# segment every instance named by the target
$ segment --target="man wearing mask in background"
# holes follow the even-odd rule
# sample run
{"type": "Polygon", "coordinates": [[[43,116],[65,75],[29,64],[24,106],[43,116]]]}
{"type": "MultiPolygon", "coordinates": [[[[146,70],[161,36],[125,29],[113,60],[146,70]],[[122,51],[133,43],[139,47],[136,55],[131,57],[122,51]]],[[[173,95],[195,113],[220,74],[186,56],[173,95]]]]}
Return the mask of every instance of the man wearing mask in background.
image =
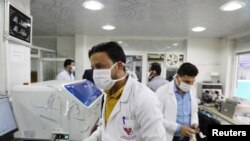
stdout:
{"type": "Polygon", "coordinates": [[[120,45],[115,42],[107,42],[96,45],[89,52],[89,56],[92,68],[93,68],[93,77],[94,81],[97,86],[105,91],[105,97],[102,116],[102,124],[91,136],[84,140],[85,141],[155,141],[166,141],[166,137],[165,130],[162,123],[163,116],[159,108],[159,101],[154,93],[146,86],[142,84],[135,79],[126,71],[125,66],[126,58],[123,50],[120,45]]]}
{"type": "Polygon", "coordinates": [[[148,83],[148,87],[155,92],[156,92],[156,91],[159,87],[164,85],[168,83],[169,82],[160,76],[161,72],[161,67],[159,63],[154,62],[152,63],[151,64],[149,71],[149,75],[150,81],[148,83]]]}
{"type": "Polygon", "coordinates": [[[159,88],[156,93],[160,101],[161,107],[164,117],[163,123],[166,129],[167,137],[168,141],[174,140],[172,141],[189,141],[189,138],[195,134],[199,131],[198,126],[198,105],[196,99],[196,91],[193,85],[196,77],[198,73],[198,69],[193,64],[189,63],[183,63],[177,71],[177,75],[175,79],[169,83],[159,88]]]}
{"type": "Polygon", "coordinates": [[[75,67],[74,60],[70,59],[66,59],[64,62],[64,70],[59,73],[56,78],[56,80],[72,81],[76,80],[75,79],[74,74],[73,74],[75,70],[75,67]]]}

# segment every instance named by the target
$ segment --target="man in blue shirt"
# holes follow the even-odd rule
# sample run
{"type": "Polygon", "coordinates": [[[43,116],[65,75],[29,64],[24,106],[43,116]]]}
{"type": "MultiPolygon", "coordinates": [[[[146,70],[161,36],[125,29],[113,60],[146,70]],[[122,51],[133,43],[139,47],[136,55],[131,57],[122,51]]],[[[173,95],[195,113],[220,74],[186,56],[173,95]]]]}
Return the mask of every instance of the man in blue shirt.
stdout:
{"type": "Polygon", "coordinates": [[[192,135],[197,133],[199,129],[198,128],[198,105],[196,99],[196,91],[193,85],[196,77],[198,73],[198,69],[193,64],[189,63],[183,63],[177,71],[177,75],[175,79],[169,83],[159,88],[156,92],[161,104],[161,109],[164,115],[164,120],[163,122],[166,129],[167,136],[167,140],[172,141],[170,140],[177,141],[189,141],[189,139],[192,135]]]}

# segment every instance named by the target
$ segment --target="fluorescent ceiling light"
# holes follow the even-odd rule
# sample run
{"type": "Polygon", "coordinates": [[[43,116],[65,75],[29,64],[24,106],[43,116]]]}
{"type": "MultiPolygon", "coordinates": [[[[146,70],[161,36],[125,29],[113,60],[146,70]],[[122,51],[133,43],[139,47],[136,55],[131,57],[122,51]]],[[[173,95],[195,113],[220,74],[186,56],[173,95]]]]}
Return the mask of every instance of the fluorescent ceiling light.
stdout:
{"type": "Polygon", "coordinates": [[[220,7],[220,10],[225,11],[232,11],[237,10],[241,8],[245,5],[245,3],[241,1],[231,1],[226,3],[220,7]]]}
{"type": "Polygon", "coordinates": [[[201,32],[207,29],[204,27],[195,27],[191,29],[193,30],[191,31],[196,32],[201,32]]]}
{"type": "Polygon", "coordinates": [[[110,25],[105,25],[101,27],[105,30],[114,30],[116,28],[114,26],[110,25]]]}
{"type": "Polygon", "coordinates": [[[104,5],[100,2],[96,0],[87,0],[83,3],[83,7],[87,8],[85,9],[95,10],[99,10],[103,9],[104,5]]]}

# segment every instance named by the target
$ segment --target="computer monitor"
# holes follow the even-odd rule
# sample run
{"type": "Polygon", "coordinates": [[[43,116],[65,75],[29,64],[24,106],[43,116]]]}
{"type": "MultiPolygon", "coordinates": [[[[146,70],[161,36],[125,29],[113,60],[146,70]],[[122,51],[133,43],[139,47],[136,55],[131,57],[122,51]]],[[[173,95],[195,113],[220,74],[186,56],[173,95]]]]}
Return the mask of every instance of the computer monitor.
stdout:
{"type": "Polygon", "coordinates": [[[8,97],[3,97],[1,98],[0,96],[0,140],[5,140],[3,139],[9,138],[9,136],[18,130],[16,122],[11,108],[11,105],[10,105],[8,97]]]}

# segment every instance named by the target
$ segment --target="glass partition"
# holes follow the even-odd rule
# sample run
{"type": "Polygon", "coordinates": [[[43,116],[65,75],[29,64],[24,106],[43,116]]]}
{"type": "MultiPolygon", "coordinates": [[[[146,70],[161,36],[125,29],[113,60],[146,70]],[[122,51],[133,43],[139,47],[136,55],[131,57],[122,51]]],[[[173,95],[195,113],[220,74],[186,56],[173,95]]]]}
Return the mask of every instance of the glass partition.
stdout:
{"type": "Polygon", "coordinates": [[[56,75],[62,70],[63,70],[63,63],[65,59],[66,58],[56,58],[56,52],[53,50],[48,49],[40,47],[34,46],[31,49],[31,83],[39,82],[44,81],[50,80],[54,80],[56,79],[56,75]]]}
{"type": "Polygon", "coordinates": [[[249,100],[250,100],[250,51],[249,53],[239,54],[237,56],[237,62],[236,75],[235,96],[249,100]]]}
{"type": "Polygon", "coordinates": [[[42,70],[43,74],[43,81],[51,80],[55,80],[56,78],[57,73],[56,72],[56,62],[51,60],[43,60],[42,64],[43,68],[42,70]]]}

